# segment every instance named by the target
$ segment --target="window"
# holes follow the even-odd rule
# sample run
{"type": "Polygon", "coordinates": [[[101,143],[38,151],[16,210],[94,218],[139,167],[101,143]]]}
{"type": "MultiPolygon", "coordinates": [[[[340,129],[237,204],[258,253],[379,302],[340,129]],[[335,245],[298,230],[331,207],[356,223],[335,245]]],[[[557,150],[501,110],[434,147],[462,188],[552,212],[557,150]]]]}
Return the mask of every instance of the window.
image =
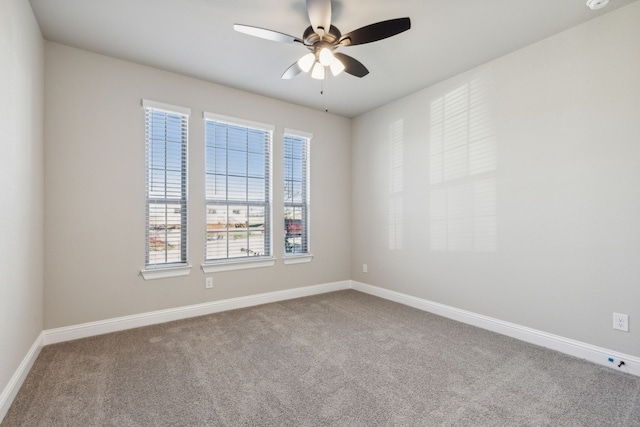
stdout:
{"type": "MultiPolygon", "coordinates": [[[[273,127],[267,125],[205,113],[206,155],[206,261],[210,263],[236,261],[251,261],[271,258],[271,151],[273,127]]],[[[205,272],[218,271],[214,269],[207,269],[204,265],[205,272]]]]}
{"type": "Polygon", "coordinates": [[[309,161],[309,146],[312,135],[296,131],[286,130],[284,137],[284,237],[285,256],[297,255],[309,255],[309,161]]]}
{"type": "MultiPolygon", "coordinates": [[[[186,266],[187,262],[187,150],[189,109],[143,100],[145,113],[146,167],[146,247],[145,268],[149,268],[186,266]]],[[[143,277],[148,278],[143,270],[143,277]]]]}

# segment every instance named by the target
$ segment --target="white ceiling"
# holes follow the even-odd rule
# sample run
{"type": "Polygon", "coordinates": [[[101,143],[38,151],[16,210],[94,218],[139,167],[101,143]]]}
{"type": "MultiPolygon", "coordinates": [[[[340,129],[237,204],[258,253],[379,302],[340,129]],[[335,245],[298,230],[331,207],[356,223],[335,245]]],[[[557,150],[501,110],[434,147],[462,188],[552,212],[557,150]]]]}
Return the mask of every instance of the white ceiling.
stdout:
{"type": "Polygon", "coordinates": [[[284,44],[248,36],[234,31],[233,24],[238,23],[265,28],[300,37],[309,24],[304,0],[30,0],[44,37],[48,40],[217,83],[353,118],[376,107],[528,45],[637,0],[611,0],[608,6],[597,11],[589,10],[583,0],[334,0],[332,24],[345,33],[372,23],[393,18],[411,17],[412,29],[397,36],[370,44],[339,48],[363,63],[371,73],[361,79],[345,74],[326,80],[324,96],[320,94],[320,82],[303,73],[292,80],[279,79],[284,70],[308,51],[298,44],[284,44]]]}

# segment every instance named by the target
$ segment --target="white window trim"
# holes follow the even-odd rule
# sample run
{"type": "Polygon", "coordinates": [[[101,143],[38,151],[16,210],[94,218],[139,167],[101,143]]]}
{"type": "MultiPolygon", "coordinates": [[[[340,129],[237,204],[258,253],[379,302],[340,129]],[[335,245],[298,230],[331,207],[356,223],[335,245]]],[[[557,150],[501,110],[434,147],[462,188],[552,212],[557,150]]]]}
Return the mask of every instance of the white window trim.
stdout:
{"type": "Polygon", "coordinates": [[[273,266],[277,260],[272,256],[271,258],[249,259],[235,259],[218,261],[202,264],[201,268],[205,274],[228,271],[247,269],[269,267],[273,266]]]}
{"type": "Polygon", "coordinates": [[[283,263],[286,265],[292,265],[311,262],[313,258],[313,254],[308,254],[298,255],[294,254],[292,255],[286,255],[283,259],[283,263]]]}
{"type": "Polygon", "coordinates": [[[141,274],[144,280],[152,280],[166,278],[185,276],[189,275],[192,269],[192,265],[185,265],[187,266],[168,267],[164,267],[148,269],[142,269],[141,274]]]}
{"type": "Polygon", "coordinates": [[[284,131],[283,135],[293,135],[309,139],[311,141],[313,138],[313,133],[297,130],[289,128],[285,128],[284,131]]]}
{"type": "Polygon", "coordinates": [[[144,99],[142,99],[142,106],[145,108],[151,108],[163,111],[169,113],[178,113],[187,116],[191,116],[191,109],[186,107],[177,106],[160,102],[144,99]]]}
{"type": "Polygon", "coordinates": [[[243,126],[249,128],[256,129],[273,132],[276,130],[274,125],[237,118],[208,112],[204,111],[203,116],[204,119],[212,120],[223,123],[228,124],[243,126]]]}

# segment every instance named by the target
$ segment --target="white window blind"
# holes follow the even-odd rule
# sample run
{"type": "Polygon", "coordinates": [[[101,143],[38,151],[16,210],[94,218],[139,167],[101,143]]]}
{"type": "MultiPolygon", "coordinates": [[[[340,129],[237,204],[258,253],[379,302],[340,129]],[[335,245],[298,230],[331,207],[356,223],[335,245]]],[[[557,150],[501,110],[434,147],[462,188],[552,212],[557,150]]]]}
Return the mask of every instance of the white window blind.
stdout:
{"type": "Polygon", "coordinates": [[[206,157],[206,261],[234,260],[252,257],[271,257],[271,152],[273,128],[269,126],[205,113],[206,157]]]}
{"type": "Polygon", "coordinates": [[[147,267],[166,267],[187,264],[187,154],[189,109],[143,100],[145,111],[146,166],[146,254],[145,263],[147,267]]]}
{"type": "Polygon", "coordinates": [[[285,255],[309,254],[309,210],[310,206],[309,169],[309,148],[311,135],[287,130],[284,136],[284,211],[285,255]]]}

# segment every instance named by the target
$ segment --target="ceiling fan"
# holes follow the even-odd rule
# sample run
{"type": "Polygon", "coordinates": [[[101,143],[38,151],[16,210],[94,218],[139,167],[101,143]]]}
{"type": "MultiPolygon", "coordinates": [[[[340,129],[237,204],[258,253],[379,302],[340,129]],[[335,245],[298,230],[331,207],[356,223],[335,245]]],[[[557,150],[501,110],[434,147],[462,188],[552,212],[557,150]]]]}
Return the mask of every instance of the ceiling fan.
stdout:
{"type": "Polygon", "coordinates": [[[310,51],[289,67],[282,75],[281,79],[290,79],[301,73],[310,71],[313,78],[321,80],[325,79],[325,68],[329,67],[334,77],[343,71],[357,77],[363,77],[369,73],[366,67],[353,57],[334,51],[341,46],[351,46],[374,42],[399,34],[411,28],[410,18],[398,18],[374,23],[342,35],[338,28],[331,24],[331,0],[306,0],[307,11],[311,25],[304,32],[301,38],[275,31],[257,27],[239,24],[234,24],[234,29],[239,32],[269,40],[288,43],[298,43],[306,47],[310,51]]]}

